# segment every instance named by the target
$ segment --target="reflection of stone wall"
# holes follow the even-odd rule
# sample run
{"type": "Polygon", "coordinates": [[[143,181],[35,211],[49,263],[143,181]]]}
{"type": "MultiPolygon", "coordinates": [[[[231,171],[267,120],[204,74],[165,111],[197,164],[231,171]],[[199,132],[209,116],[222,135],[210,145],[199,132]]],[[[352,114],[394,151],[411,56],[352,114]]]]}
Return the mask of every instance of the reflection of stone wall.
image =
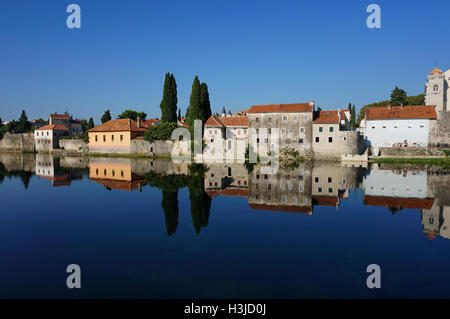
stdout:
{"type": "Polygon", "coordinates": [[[249,175],[249,181],[248,202],[251,207],[259,209],[298,211],[312,213],[311,184],[311,168],[306,166],[295,169],[291,171],[279,171],[275,174],[262,174],[260,167],[257,166],[249,175]]]}
{"type": "Polygon", "coordinates": [[[20,151],[33,152],[35,151],[34,135],[31,133],[20,134],[16,134],[6,133],[0,141],[0,150],[20,151]]]}
{"type": "Polygon", "coordinates": [[[35,163],[35,155],[27,153],[4,153],[0,152],[0,161],[5,167],[9,171],[25,171],[34,173],[36,164],[35,163]]]}
{"type": "Polygon", "coordinates": [[[450,112],[446,111],[438,112],[438,120],[434,122],[432,126],[430,126],[430,132],[429,143],[432,145],[450,146],[450,112]]]}
{"type": "Polygon", "coordinates": [[[427,179],[428,191],[429,197],[435,198],[438,201],[440,205],[450,206],[450,172],[440,171],[441,170],[433,172],[428,173],[427,179]]]}

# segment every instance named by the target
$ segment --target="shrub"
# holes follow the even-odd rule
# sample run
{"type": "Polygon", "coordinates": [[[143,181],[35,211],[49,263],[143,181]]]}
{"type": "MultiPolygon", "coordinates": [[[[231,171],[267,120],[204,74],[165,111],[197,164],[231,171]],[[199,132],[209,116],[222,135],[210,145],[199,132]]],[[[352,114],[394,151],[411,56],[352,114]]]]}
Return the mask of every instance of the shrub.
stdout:
{"type": "Polygon", "coordinates": [[[152,142],[156,140],[171,140],[171,135],[174,130],[178,127],[177,123],[169,122],[165,123],[161,123],[155,126],[151,126],[145,133],[144,135],[144,139],[150,142],[152,142]]]}

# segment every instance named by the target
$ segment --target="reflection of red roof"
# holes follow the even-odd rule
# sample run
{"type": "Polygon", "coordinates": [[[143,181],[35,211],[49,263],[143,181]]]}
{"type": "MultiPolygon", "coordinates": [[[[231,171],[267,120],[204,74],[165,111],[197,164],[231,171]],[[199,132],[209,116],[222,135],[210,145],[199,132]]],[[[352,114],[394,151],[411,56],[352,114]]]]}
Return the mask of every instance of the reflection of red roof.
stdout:
{"type": "Polygon", "coordinates": [[[214,115],[213,115],[206,121],[205,126],[222,127],[248,127],[248,120],[247,116],[239,116],[225,117],[221,117],[214,115]]]}
{"type": "Polygon", "coordinates": [[[36,129],[39,130],[43,130],[60,131],[68,131],[67,127],[66,127],[63,125],[46,125],[36,129]]]}
{"type": "Polygon", "coordinates": [[[298,112],[312,112],[314,108],[314,104],[312,103],[296,103],[294,104],[282,104],[260,105],[253,105],[250,109],[245,112],[249,113],[275,113],[298,112]]]}
{"type": "Polygon", "coordinates": [[[284,212],[296,212],[312,214],[312,207],[308,206],[304,206],[282,205],[276,205],[260,204],[250,203],[249,205],[252,209],[259,210],[266,210],[284,212]]]}
{"type": "Polygon", "coordinates": [[[213,198],[220,195],[225,196],[247,197],[248,197],[248,189],[244,188],[227,188],[223,190],[212,190],[206,191],[209,197],[213,198]]]}
{"type": "Polygon", "coordinates": [[[437,117],[434,105],[422,105],[420,106],[406,106],[384,107],[368,108],[365,113],[366,119],[369,120],[378,120],[387,119],[385,120],[394,119],[436,119],[437,117]]]}
{"type": "Polygon", "coordinates": [[[433,240],[437,235],[438,234],[425,234],[425,236],[427,236],[429,240],[433,240]]]}
{"type": "Polygon", "coordinates": [[[130,181],[115,180],[103,179],[98,179],[90,178],[91,180],[111,189],[130,191],[131,191],[146,183],[145,179],[142,179],[130,181]]]}
{"type": "Polygon", "coordinates": [[[319,115],[313,122],[313,124],[339,124],[339,119],[338,110],[331,110],[327,111],[320,111],[319,115]]]}
{"type": "Polygon", "coordinates": [[[336,205],[338,202],[338,198],[334,196],[323,196],[313,195],[312,197],[314,206],[315,205],[322,206],[336,206],[336,205]]]}
{"type": "Polygon", "coordinates": [[[406,198],[395,197],[375,196],[366,195],[368,196],[364,196],[364,205],[377,206],[390,207],[399,208],[422,209],[431,209],[435,200],[433,199],[406,198]]]}

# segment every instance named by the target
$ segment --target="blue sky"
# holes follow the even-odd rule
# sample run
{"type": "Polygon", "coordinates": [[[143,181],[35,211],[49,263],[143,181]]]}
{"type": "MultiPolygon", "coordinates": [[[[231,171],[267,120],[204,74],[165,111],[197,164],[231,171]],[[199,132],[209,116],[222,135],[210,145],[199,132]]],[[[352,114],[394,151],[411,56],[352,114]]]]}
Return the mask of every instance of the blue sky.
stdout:
{"type": "Polygon", "coordinates": [[[324,109],[346,106],[350,101],[358,107],[387,98],[396,84],[412,95],[423,93],[427,75],[437,62],[441,69],[450,68],[450,28],[448,24],[450,1],[440,0],[416,1],[412,0],[368,1],[295,1],[211,0],[207,1],[81,0],[26,1],[22,0],[2,0],[0,6],[0,117],[4,120],[16,119],[24,108],[30,118],[48,118],[49,113],[67,111],[79,118],[93,117],[97,123],[105,109],[110,109],[114,117],[127,108],[148,112],[149,117],[160,116],[160,103],[165,72],[174,73],[178,86],[179,106],[184,114],[195,75],[208,84],[213,112],[220,111],[223,105],[233,111],[249,108],[253,104],[308,102],[312,99],[324,109]],[[82,28],[78,30],[66,28],[66,8],[71,2],[81,6],[82,28]],[[368,29],[366,25],[366,8],[371,2],[381,6],[381,29],[368,29]]]}

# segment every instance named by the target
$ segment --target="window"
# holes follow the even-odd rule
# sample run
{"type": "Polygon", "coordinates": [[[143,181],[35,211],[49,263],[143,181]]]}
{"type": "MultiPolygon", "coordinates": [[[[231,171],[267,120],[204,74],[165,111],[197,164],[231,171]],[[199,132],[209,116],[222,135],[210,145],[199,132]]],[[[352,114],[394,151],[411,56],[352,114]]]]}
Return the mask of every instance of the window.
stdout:
{"type": "Polygon", "coordinates": [[[209,134],[211,135],[212,134],[212,130],[209,130],[209,134]]]}
{"type": "Polygon", "coordinates": [[[328,183],[332,183],[332,178],[330,177],[328,177],[328,183]]]}
{"type": "Polygon", "coordinates": [[[284,194],[284,196],[282,196],[282,202],[285,203],[287,202],[287,198],[284,194]]]}
{"type": "Polygon", "coordinates": [[[332,187],[331,189],[330,187],[328,190],[329,193],[332,193],[333,191],[332,187]]]}
{"type": "Polygon", "coordinates": [[[300,130],[301,133],[304,133],[305,132],[305,128],[303,127],[301,127],[300,130]]]}
{"type": "Polygon", "coordinates": [[[303,192],[304,190],[304,186],[303,185],[299,185],[299,192],[303,192]]]}
{"type": "Polygon", "coordinates": [[[344,135],[343,140],[345,141],[347,139],[344,135]]]}
{"type": "Polygon", "coordinates": [[[282,117],[283,121],[283,122],[287,122],[288,121],[288,117],[285,115],[282,117]]]}
{"type": "Polygon", "coordinates": [[[375,124],[372,124],[371,128],[374,129],[376,128],[375,124]]]}
{"type": "Polygon", "coordinates": [[[211,143],[215,142],[214,141],[214,139],[211,139],[211,143]]]}
{"type": "Polygon", "coordinates": [[[214,130],[214,134],[217,134],[217,130],[214,130]]]}
{"type": "Polygon", "coordinates": [[[112,173],[113,178],[115,175],[115,170],[113,168],[112,173]]]}
{"type": "Polygon", "coordinates": [[[424,127],[424,123],[420,123],[420,128],[423,128],[424,127]]]}
{"type": "Polygon", "coordinates": [[[248,134],[247,133],[247,129],[244,129],[244,135],[248,134]]]}
{"type": "Polygon", "coordinates": [[[322,193],[322,187],[318,187],[318,192],[321,193],[322,193]]]}
{"type": "Polygon", "coordinates": [[[319,137],[316,137],[315,140],[316,143],[319,143],[319,137]]]}
{"type": "Polygon", "coordinates": [[[434,93],[435,92],[438,91],[438,85],[434,85],[433,88],[434,93]]]}
{"type": "Polygon", "coordinates": [[[383,123],[382,128],[387,128],[387,124],[385,123],[383,123]]]}
{"type": "Polygon", "coordinates": [[[315,177],[315,182],[318,183],[319,181],[319,177],[315,177]]]}
{"type": "Polygon", "coordinates": [[[283,128],[281,131],[282,134],[285,134],[286,133],[286,129],[283,128]]]}
{"type": "Polygon", "coordinates": [[[259,123],[259,118],[256,118],[255,121],[257,123],[259,123]]]}
{"type": "Polygon", "coordinates": [[[47,136],[49,136],[49,132],[47,132],[47,136]]]}
{"type": "Polygon", "coordinates": [[[271,128],[268,129],[268,134],[271,134],[271,128]]]}
{"type": "Polygon", "coordinates": [[[107,172],[105,168],[103,174],[104,172],[104,176],[106,176],[107,172]]]}
{"type": "Polygon", "coordinates": [[[271,190],[271,184],[268,184],[267,187],[268,190],[271,190]]]}
{"type": "Polygon", "coordinates": [[[323,127],[319,127],[319,132],[323,132],[323,127]]]}
{"type": "Polygon", "coordinates": [[[111,135],[111,142],[114,142],[114,135],[111,135]]]}
{"type": "Polygon", "coordinates": [[[281,187],[280,187],[283,192],[285,189],[285,185],[283,184],[281,184],[281,187]]]}
{"type": "Polygon", "coordinates": [[[237,130],[237,134],[240,135],[240,130],[237,130]]]}
{"type": "Polygon", "coordinates": [[[305,121],[308,120],[308,115],[304,115],[304,119],[305,121]]]}
{"type": "Polygon", "coordinates": [[[293,134],[293,129],[291,127],[289,130],[289,134],[293,134]]]}
{"type": "Polygon", "coordinates": [[[301,175],[298,176],[298,181],[303,181],[303,176],[301,175]]]}
{"type": "Polygon", "coordinates": [[[123,142],[123,135],[120,135],[120,142],[123,142]]]}
{"type": "Polygon", "coordinates": [[[106,142],[106,135],[103,135],[103,142],[106,142]]]}
{"type": "Polygon", "coordinates": [[[303,138],[300,138],[299,140],[299,144],[303,144],[303,138]]]}
{"type": "Polygon", "coordinates": [[[268,119],[269,124],[270,122],[271,124],[272,119],[270,116],[268,119]]]}
{"type": "Polygon", "coordinates": [[[294,119],[293,117],[294,121],[298,121],[298,116],[296,115],[294,115],[294,119]]]}
{"type": "Polygon", "coordinates": [[[99,136],[95,135],[95,142],[98,142],[98,137],[99,136]]]}
{"type": "Polygon", "coordinates": [[[333,142],[333,138],[331,137],[329,137],[328,140],[329,143],[332,143],[333,142]]]}
{"type": "Polygon", "coordinates": [[[125,171],[121,170],[121,177],[124,177],[124,172],[125,171]]]}
{"type": "Polygon", "coordinates": [[[333,132],[334,130],[334,128],[333,127],[329,127],[329,132],[333,132]]]}
{"type": "Polygon", "coordinates": [[[412,128],[412,123],[408,123],[408,128],[412,128]]]}
{"type": "Polygon", "coordinates": [[[96,169],[96,175],[99,175],[99,171],[100,170],[96,169]]]}

